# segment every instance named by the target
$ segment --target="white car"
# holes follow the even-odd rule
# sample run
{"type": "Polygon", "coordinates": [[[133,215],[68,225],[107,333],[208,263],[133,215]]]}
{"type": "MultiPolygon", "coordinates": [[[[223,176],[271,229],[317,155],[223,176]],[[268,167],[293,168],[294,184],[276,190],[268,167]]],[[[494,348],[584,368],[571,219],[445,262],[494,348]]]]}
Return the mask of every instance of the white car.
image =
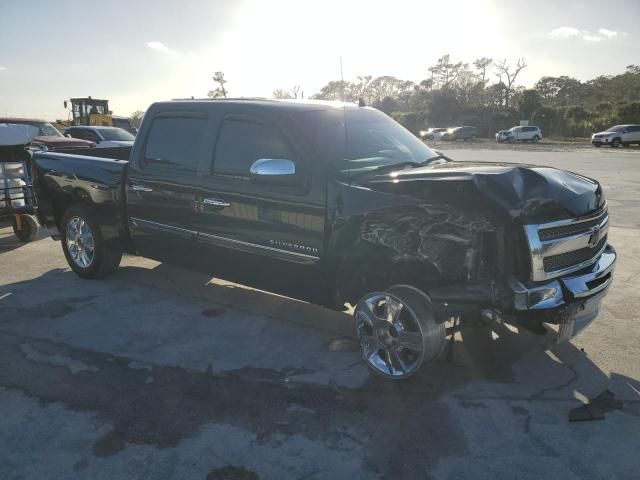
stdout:
{"type": "Polygon", "coordinates": [[[531,142],[536,143],[542,139],[542,133],[539,127],[533,126],[517,126],[505,131],[501,131],[496,134],[496,140],[499,142],[507,142],[511,143],[520,142],[531,142]]]}
{"type": "Polygon", "coordinates": [[[610,128],[603,132],[599,132],[592,135],[591,141],[593,146],[600,147],[603,145],[608,145],[613,148],[617,148],[621,145],[628,146],[632,144],[636,144],[640,145],[640,125],[618,125],[610,128]]]}
{"type": "Polygon", "coordinates": [[[72,137],[92,141],[96,143],[96,148],[120,147],[125,146],[133,146],[135,138],[132,134],[121,128],[115,127],[93,126],[72,126],[64,129],[63,133],[72,137]]]}
{"type": "Polygon", "coordinates": [[[447,133],[447,128],[429,128],[429,129],[425,131],[421,131],[420,133],[423,140],[439,140],[446,131],[447,133]]]}

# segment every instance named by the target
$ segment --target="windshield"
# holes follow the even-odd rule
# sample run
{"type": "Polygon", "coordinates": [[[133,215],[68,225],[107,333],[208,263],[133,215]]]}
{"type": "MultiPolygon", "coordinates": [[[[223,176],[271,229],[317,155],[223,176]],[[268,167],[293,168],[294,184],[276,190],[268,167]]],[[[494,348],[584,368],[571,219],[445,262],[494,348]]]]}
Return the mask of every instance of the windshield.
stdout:
{"type": "Polygon", "coordinates": [[[332,170],[337,171],[341,176],[349,178],[378,168],[397,164],[422,163],[439,155],[425,145],[421,140],[382,112],[371,108],[347,109],[337,108],[330,110],[320,110],[303,113],[304,121],[299,123],[304,126],[306,135],[310,137],[315,148],[323,157],[332,170]]]}
{"type": "Polygon", "coordinates": [[[35,136],[50,136],[61,137],[63,136],[54,126],[47,122],[0,122],[0,145],[21,145],[28,144],[35,136]]]}
{"type": "Polygon", "coordinates": [[[608,131],[615,132],[619,132],[623,131],[626,127],[623,125],[616,125],[618,126],[614,126],[606,130],[608,131]]]}
{"type": "Polygon", "coordinates": [[[110,141],[132,141],[136,138],[132,134],[120,128],[106,128],[104,129],[100,129],[98,130],[104,139],[110,141]]]}

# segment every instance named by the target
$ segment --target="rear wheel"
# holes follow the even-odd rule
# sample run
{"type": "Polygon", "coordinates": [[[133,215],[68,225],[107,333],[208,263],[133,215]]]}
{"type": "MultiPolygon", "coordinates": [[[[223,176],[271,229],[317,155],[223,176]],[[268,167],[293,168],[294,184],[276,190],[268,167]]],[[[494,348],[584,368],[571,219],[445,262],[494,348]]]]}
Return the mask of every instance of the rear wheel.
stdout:
{"type": "Polygon", "coordinates": [[[37,235],[38,229],[37,223],[35,221],[31,216],[27,215],[20,215],[18,220],[15,215],[13,218],[13,229],[14,233],[19,240],[25,243],[33,241],[37,235]]]}
{"type": "Polygon", "coordinates": [[[538,143],[540,139],[539,136],[535,135],[532,139],[533,144],[534,143],[538,143]]]}
{"type": "Polygon", "coordinates": [[[385,377],[395,379],[404,379],[414,374],[422,364],[436,359],[444,349],[446,337],[445,325],[436,323],[428,296],[419,290],[409,286],[397,285],[384,292],[374,292],[364,295],[357,305],[354,314],[363,357],[369,367],[376,373],[385,377]]]}
{"type": "Polygon", "coordinates": [[[621,143],[621,139],[619,138],[614,138],[610,144],[612,148],[617,148],[619,147],[621,143]]]}
{"type": "Polygon", "coordinates": [[[76,205],[71,207],[65,212],[61,223],[62,245],[65,256],[71,269],[82,278],[91,279],[101,278],[115,271],[119,265],[122,254],[121,250],[108,245],[103,238],[91,211],[88,207],[76,205]]]}

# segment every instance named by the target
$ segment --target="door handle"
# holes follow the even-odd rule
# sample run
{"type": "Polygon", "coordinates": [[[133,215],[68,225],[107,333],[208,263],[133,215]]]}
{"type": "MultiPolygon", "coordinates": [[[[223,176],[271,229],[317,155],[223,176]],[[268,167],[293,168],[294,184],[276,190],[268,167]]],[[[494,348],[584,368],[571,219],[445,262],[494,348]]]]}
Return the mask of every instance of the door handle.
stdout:
{"type": "Polygon", "coordinates": [[[204,198],[202,201],[203,204],[212,206],[223,207],[229,207],[232,205],[228,202],[220,199],[212,198],[204,198]]]}
{"type": "Polygon", "coordinates": [[[152,188],[145,185],[139,184],[130,184],[129,186],[129,190],[137,192],[152,192],[153,190],[152,188]]]}

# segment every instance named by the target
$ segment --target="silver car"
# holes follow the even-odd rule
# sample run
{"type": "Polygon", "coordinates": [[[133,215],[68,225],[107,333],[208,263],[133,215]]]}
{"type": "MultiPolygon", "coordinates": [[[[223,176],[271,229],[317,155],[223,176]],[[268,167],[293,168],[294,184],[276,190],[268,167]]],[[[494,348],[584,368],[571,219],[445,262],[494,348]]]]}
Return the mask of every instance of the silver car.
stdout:
{"type": "Polygon", "coordinates": [[[600,147],[603,145],[608,145],[613,148],[617,148],[621,145],[628,146],[632,144],[636,144],[640,145],[640,125],[618,125],[610,128],[605,131],[593,134],[591,141],[593,146],[600,147]]]}

